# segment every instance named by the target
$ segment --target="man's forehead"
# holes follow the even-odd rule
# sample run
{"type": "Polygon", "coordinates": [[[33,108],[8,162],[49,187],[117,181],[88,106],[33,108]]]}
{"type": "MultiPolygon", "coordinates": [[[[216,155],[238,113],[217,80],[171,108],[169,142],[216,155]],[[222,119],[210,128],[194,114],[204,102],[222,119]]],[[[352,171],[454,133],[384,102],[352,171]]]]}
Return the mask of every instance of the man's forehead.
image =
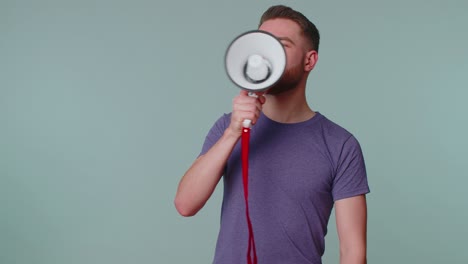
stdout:
{"type": "Polygon", "coordinates": [[[291,20],[282,18],[277,18],[275,19],[267,20],[260,25],[259,29],[262,30],[266,31],[281,39],[282,38],[286,38],[293,39],[295,35],[300,34],[300,29],[299,25],[295,22],[291,20]]]}

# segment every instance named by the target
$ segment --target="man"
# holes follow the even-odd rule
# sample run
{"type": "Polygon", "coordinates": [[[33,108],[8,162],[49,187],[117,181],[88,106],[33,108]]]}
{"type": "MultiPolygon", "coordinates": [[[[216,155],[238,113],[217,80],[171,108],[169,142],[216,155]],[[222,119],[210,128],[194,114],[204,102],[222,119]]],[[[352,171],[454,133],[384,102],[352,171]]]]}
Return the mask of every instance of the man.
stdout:
{"type": "Polygon", "coordinates": [[[207,136],[200,155],[182,178],[176,194],[175,205],[182,216],[193,216],[200,210],[212,194],[222,176],[224,181],[224,193],[220,229],[213,263],[230,264],[246,263],[246,257],[248,236],[243,195],[239,140],[244,119],[252,119],[252,124],[249,169],[249,204],[259,264],[282,264],[321,263],[325,245],[324,238],[327,232],[327,224],[334,205],[340,245],[340,264],[366,263],[366,240],[367,210],[365,196],[369,191],[363,156],[358,141],[347,131],[310,108],[306,100],[305,91],[307,79],[318,59],[319,33],[315,26],[302,14],[286,6],[273,6],[264,13],[261,19],[259,29],[269,32],[279,38],[285,48],[287,59],[286,71],[279,82],[257,98],[249,97],[244,90],[233,100],[233,112],[220,117],[207,136]]]}

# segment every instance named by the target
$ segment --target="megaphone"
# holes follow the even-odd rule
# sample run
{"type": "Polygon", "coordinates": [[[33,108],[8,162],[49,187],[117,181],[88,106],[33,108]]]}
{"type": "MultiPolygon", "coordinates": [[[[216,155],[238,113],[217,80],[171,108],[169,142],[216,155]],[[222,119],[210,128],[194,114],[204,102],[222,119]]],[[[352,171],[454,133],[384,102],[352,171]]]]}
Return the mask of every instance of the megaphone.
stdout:
{"type": "MultiPolygon", "coordinates": [[[[227,49],[225,57],[225,65],[226,71],[231,81],[242,89],[249,91],[249,96],[255,96],[255,92],[263,92],[275,84],[282,76],[286,66],[286,54],[282,44],[277,38],[268,32],[257,30],[252,30],[244,33],[234,39],[227,49]]],[[[242,161],[242,171],[243,177],[244,195],[246,206],[246,217],[249,234],[249,238],[247,254],[248,259],[247,263],[257,264],[257,258],[252,224],[250,218],[248,202],[248,169],[250,132],[251,120],[246,119],[243,123],[241,151],[242,161]]]]}
{"type": "Polygon", "coordinates": [[[253,30],[244,33],[235,38],[229,46],[225,55],[225,65],[226,71],[231,81],[239,87],[252,93],[265,91],[276,83],[282,76],[286,66],[286,54],[282,44],[278,39],[269,32],[258,30],[253,30]]]}

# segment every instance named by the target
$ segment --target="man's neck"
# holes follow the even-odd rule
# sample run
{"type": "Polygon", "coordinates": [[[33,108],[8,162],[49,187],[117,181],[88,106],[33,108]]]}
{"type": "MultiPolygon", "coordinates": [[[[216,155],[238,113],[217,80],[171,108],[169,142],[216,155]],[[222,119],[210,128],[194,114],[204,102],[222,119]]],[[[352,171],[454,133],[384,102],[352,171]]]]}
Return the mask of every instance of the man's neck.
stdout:
{"type": "Polygon", "coordinates": [[[284,123],[296,123],[305,121],[313,117],[315,113],[309,106],[306,100],[305,91],[305,84],[304,87],[298,87],[292,90],[287,91],[277,95],[266,95],[266,101],[263,107],[263,113],[268,117],[273,120],[277,122],[284,123]]]}

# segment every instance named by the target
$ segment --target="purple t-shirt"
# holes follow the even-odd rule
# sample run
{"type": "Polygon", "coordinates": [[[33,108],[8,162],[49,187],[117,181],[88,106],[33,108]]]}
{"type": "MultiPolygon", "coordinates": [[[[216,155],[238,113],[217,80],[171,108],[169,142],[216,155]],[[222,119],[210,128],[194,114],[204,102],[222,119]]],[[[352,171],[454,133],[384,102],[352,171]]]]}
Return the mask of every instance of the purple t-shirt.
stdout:
{"type": "MultiPolygon", "coordinates": [[[[317,112],[313,118],[303,122],[291,124],[278,123],[268,118],[262,113],[256,125],[251,130],[249,165],[249,209],[254,232],[258,262],[268,264],[319,264],[325,248],[324,238],[327,232],[327,227],[334,201],[345,198],[368,193],[369,191],[364,160],[359,143],[352,134],[317,112]]],[[[224,173],[224,192],[221,215],[220,229],[213,264],[237,264],[246,263],[248,240],[248,232],[245,213],[245,204],[243,192],[240,147],[240,139],[228,160],[224,173]]],[[[230,122],[230,114],[225,114],[212,127],[205,140],[201,155],[207,152],[222,135],[230,122]]]]}

